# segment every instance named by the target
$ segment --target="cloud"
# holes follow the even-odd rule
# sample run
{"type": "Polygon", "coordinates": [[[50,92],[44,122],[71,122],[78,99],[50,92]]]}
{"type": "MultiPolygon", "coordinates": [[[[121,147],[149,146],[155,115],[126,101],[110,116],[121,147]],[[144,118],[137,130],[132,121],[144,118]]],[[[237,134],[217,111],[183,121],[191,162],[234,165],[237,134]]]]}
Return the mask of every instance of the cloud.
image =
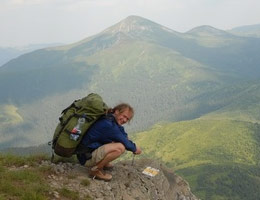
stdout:
{"type": "Polygon", "coordinates": [[[1,26],[0,39],[0,47],[4,44],[27,43],[73,42],[97,33],[116,23],[130,15],[137,15],[151,20],[174,30],[183,32],[189,30],[194,27],[207,24],[222,29],[227,29],[235,26],[260,23],[260,0],[163,0],[69,0],[0,0],[0,22],[1,26]]]}
{"type": "Polygon", "coordinates": [[[4,2],[6,3],[6,4],[10,6],[16,6],[31,5],[40,4],[44,2],[44,0],[9,0],[4,2]]]}
{"type": "MultiPolygon", "coordinates": [[[[83,11],[91,10],[89,9],[93,10],[93,9],[97,11],[100,9],[105,8],[109,9],[109,8],[113,7],[117,7],[123,0],[86,0],[67,0],[65,5],[63,1],[62,9],[66,11],[75,12],[85,10],[83,11]]],[[[101,14],[99,13],[98,13],[99,15],[101,14]]]]}

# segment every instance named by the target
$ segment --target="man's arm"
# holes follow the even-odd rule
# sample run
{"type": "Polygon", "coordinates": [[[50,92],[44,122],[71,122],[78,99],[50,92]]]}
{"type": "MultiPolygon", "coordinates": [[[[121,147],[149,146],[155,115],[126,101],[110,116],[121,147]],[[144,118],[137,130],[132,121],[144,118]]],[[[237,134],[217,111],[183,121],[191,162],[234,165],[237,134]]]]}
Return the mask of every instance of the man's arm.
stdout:
{"type": "Polygon", "coordinates": [[[142,150],[138,147],[136,147],[136,152],[135,150],[134,154],[138,154],[137,155],[142,153],[142,150]]]}
{"type": "Polygon", "coordinates": [[[132,151],[133,153],[140,154],[141,152],[140,148],[137,148],[136,144],[130,140],[129,141],[127,133],[124,131],[124,127],[120,126],[119,128],[117,125],[112,125],[111,121],[110,123],[109,121],[103,128],[106,133],[107,134],[105,134],[108,139],[115,142],[119,142],[123,144],[128,151],[132,151]]]}

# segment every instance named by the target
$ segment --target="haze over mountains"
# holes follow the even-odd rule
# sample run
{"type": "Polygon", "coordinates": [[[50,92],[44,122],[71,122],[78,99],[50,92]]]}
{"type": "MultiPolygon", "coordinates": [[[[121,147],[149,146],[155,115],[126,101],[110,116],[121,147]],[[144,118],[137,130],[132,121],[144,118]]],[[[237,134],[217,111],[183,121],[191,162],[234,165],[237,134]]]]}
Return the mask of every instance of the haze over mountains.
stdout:
{"type": "MultiPolygon", "coordinates": [[[[74,99],[80,98],[90,92],[99,92],[111,106],[121,101],[126,101],[132,104],[136,109],[136,119],[133,123],[134,130],[143,130],[157,122],[163,120],[175,121],[192,119],[208,113],[222,109],[234,102],[234,97],[238,102],[237,95],[246,90],[252,95],[256,95],[254,91],[249,91],[252,83],[258,89],[260,72],[259,62],[260,39],[256,38],[239,37],[218,29],[207,26],[198,27],[184,34],[176,32],[146,19],[135,16],[131,16],[98,34],[74,44],[60,47],[37,50],[14,59],[0,68],[0,86],[1,92],[0,96],[1,110],[1,146],[38,144],[49,141],[61,110],[69,104],[74,99]]],[[[259,115],[248,113],[249,117],[255,121],[259,121],[259,115]]]]}
{"type": "Polygon", "coordinates": [[[236,34],[242,36],[257,37],[259,38],[260,36],[260,24],[255,24],[257,25],[250,25],[238,27],[236,27],[230,30],[231,33],[236,34]]]}
{"type": "MultiPolygon", "coordinates": [[[[204,177],[203,172],[212,172],[204,169],[228,169],[231,174],[235,171],[240,171],[244,178],[240,178],[256,185],[253,189],[253,193],[257,195],[259,181],[252,179],[246,179],[250,167],[253,177],[258,177],[259,154],[260,88],[260,38],[251,36],[246,34],[242,37],[229,31],[220,30],[210,26],[203,26],[197,27],[185,33],[180,33],[146,19],[136,16],[131,16],[98,34],[70,45],[43,49],[26,54],[10,61],[0,68],[0,99],[0,141],[1,148],[10,147],[39,145],[51,140],[60,112],[74,100],[81,98],[91,92],[97,92],[104,98],[108,105],[113,106],[123,101],[131,104],[135,109],[135,118],[127,128],[128,132],[141,132],[135,136],[137,140],[150,155],[162,160],[174,167],[190,179],[195,188],[197,179],[192,178],[193,170],[197,170],[197,177],[204,177]],[[241,148],[249,158],[242,159],[236,152],[238,143],[241,148]],[[224,142],[236,141],[228,145],[224,142]],[[162,133],[167,133],[165,139],[162,133]],[[154,138],[150,143],[148,138],[154,138]],[[160,150],[163,146],[169,148],[160,150]],[[238,170],[233,170],[234,165],[238,170]],[[229,167],[223,168],[224,164],[229,167]],[[221,147],[227,145],[225,149],[221,147]]],[[[196,188],[196,192],[207,199],[222,198],[213,186],[206,191],[200,188],[196,188]]],[[[246,196],[249,200],[255,198],[243,192],[238,195],[246,196]]],[[[233,194],[228,188],[224,195],[233,194]]],[[[231,180],[236,182],[235,178],[231,180]]]]}

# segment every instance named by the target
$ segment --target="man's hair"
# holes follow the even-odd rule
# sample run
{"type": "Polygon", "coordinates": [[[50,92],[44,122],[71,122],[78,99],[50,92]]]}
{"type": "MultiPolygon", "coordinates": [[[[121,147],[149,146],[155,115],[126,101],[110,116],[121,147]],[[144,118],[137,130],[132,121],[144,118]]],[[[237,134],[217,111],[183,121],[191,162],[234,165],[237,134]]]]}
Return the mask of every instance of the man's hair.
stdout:
{"type": "Polygon", "coordinates": [[[114,113],[117,109],[119,112],[120,113],[121,113],[128,109],[132,114],[130,119],[129,120],[129,121],[133,118],[134,114],[134,110],[129,104],[125,103],[120,103],[122,104],[119,104],[112,109],[111,108],[109,112],[110,112],[114,113]]]}

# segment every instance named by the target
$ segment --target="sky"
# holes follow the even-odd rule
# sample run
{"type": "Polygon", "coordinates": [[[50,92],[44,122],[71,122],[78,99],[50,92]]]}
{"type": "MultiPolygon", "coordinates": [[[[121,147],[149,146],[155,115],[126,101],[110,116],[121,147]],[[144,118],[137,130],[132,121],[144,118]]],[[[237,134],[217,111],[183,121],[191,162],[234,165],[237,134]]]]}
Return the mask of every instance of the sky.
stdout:
{"type": "Polygon", "coordinates": [[[246,25],[260,24],[260,0],[0,0],[0,47],[16,47],[34,44],[44,44],[57,43],[70,44],[81,40],[98,33],[131,15],[141,16],[178,32],[185,32],[200,25],[209,25],[219,29],[226,30],[236,27],[246,25]]]}

